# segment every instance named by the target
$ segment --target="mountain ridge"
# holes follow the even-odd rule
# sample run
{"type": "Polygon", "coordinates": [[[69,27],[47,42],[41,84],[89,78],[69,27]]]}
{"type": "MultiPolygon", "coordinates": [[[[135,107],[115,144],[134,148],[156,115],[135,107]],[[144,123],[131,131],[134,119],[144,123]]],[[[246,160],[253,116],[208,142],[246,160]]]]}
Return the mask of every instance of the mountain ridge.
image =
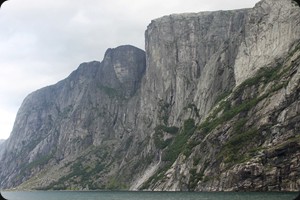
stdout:
{"type": "Polygon", "coordinates": [[[102,189],[208,191],[292,191],[299,189],[299,163],[295,160],[299,154],[299,120],[296,115],[299,111],[299,57],[300,9],[290,0],[263,0],[250,9],[171,15],[153,20],[149,25],[145,33],[145,51],[129,45],[107,50],[102,62],[95,61],[82,64],[64,80],[30,94],[24,101],[18,112],[11,136],[0,146],[0,188],[35,189],[67,189],[71,190],[102,189]],[[243,144],[246,150],[240,150],[243,144]],[[240,159],[232,153],[236,152],[240,159]]]}

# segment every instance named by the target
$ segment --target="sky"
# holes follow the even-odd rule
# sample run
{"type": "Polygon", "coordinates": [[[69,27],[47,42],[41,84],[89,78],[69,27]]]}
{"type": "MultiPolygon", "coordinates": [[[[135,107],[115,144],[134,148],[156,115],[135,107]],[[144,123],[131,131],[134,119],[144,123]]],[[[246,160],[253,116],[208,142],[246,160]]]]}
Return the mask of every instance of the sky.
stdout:
{"type": "Polygon", "coordinates": [[[241,1],[233,0],[61,0],[57,1],[49,0],[8,0],[0,7],[0,139],[7,139],[11,133],[17,112],[26,96],[36,90],[55,83],[65,78],[78,67],[80,63],[96,60],[102,61],[106,49],[128,44],[144,49],[144,33],[151,20],[166,15],[177,13],[225,10],[253,7],[259,0],[245,0],[241,1]]]}

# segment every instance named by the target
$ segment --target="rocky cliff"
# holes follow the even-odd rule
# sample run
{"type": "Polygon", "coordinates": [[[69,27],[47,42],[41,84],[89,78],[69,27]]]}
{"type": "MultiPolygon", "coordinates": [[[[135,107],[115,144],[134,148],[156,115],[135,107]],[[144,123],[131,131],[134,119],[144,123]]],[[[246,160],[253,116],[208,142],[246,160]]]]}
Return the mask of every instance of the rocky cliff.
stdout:
{"type": "Polygon", "coordinates": [[[131,148],[136,149],[139,144],[135,142],[144,140],[132,132],[136,126],[137,105],[139,101],[139,90],[142,77],[145,71],[145,52],[132,46],[122,46],[115,49],[108,49],[102,62],[96,62],[84,63],[66,79],[52,86],[47,87],[30,94],[24,101],[18,112],[12,134],[6,142],[1,154],[1,161],[7,165],[1,165],[1,184],[7,187],[14,187],[28,180],[37,179],[32,181],[35,188],[71,188],[82,189],[89,185],[100,188],[110,183],[96,183],[98,177],[90,178],[95,175],[110,177],[115,175],[122,160],[129,152],[129,147],[134,143],[131,148]],[[76,177],[80,175],[89,180],[83,181],[76,177]],[[90,171],[85,167],[91,167],[90,171]]]}
{"type": "Polygon", "coordinates": [[[11,136],[1,145],[0,156],[0,186],[4,188],[33,189],[127,189],[221,191],[260,191],[299,190],[300,184],[299,94],[300,32],[300,9],[296,2],[289,0],[263,0],[250,9],[172,15],[153,20],[146,30],[146,52],[131,46],[123,46],[107,50],[102,62],[84,63],[65,80],[32,93],[24,101],[18,113],[11,136]]]}
{"type": "Polygon", "coordinates": [[[299,191],[300,147],[299,139],[300,124],[299,111],[300,77],[299,69],[300,63],[300,42],[293,49],[288,56],[261,69],[253,76],[234,89],[231,93],[226,95],[209,114],[205,121],[196,126],[192,121],[181,130],[182,138],[185,134],[189,135],[182,147],[178,145],[179,141],[175,140],[172,147],[180,148],[181,152],[175,161],[170,158],[170,152],[166,149],[167,154],[164,159],[167,164],[150,179],[146,183],[145,188],[156,190],[223,191],[299,191]]]}

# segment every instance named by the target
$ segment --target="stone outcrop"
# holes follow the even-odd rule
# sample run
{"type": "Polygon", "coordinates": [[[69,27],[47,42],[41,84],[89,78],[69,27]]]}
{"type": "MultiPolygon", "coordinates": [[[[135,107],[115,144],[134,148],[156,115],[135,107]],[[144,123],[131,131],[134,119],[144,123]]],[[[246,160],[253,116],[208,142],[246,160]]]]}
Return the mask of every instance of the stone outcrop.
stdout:
{"type": "MultiPolygon", "coordinates": [[[[106,162],[117,154],[125,156],[124,152],[119,152],[125,145],[129,145],[133,137],[131,131],[134,127],[134,120],[137,110],[136,105],[138,100],[137,95],[145,69],[145,52],[132,46],[122,46],[115,49],[108,49],[102,62],[96,62],[84,63],[66,79],[52,86],[47,87],[30,94],[24,101],[18,113],[11,137],[5,143],[1,155],[1,161],[10,164],[1,166],[1,184],[10,187],[16,186],[42,171],[47,174],[46,178],[37,186],[42,188],[51,184],[49,177],[57,182],[63,174],[57,174],[67,163],[75,160],[85,152],[95,151],[99,146],[99,158],[93,159],[95,163],[101,160],[103,154],[110,154],[106,162]],[[44,172],[45,167],[52,167],[50,171],[44,172]]],[[[72,169],[67,169],[67,173],[72,173],[72,169]]]]}
{"type": "Polygon", "coordinates": [[[209,116],[206,121],[201,124],[187,142],[182,153],[170,168],[162,172],[160,181],[150,182],[150,188],[158,190],[227,191],[298,191],[300,184],[299,180],[300,154],[299,127],[300,79],[300,42],[295,50],[285,59],[272,64],[266,68],[261,70],[253,77],[248,79],[239,86],[226,98],[222,100],[209,116]]]}
{"type": "Polygon", "coordinates": [[[185,114],[183,108],[191,104],[195,105],[198,109],[199,113],[199,117],[203,117],[210,110],[219,94],[225,91],[231,90],[235,85],[234,70],[234,64],[238,47],[241,43],[241,39],[238,34],[239,30],[243,25],[247,10],[208,12],[196,14],[187,14],[166,16],[152,21],[146,32],[147,73],[145,77],[146,82],[142,95],[148,97],[145,101],[145,106],[160,102],[165,105],[169,105],[167,114],[171,119],[165,119],[164,123],[175,124],[184,119],[185,114]]]}
{"type": "Polygon", "coordinates": [[[54,85],[43,88],[29,95],[24,101],[18,113],[11,136],[0,146],[0,188],[37,189],[123,189],[221,191],[292,191],[300,188],[299,155],[299,56],[300,8],[293,0],[263,0],[250,9],[169,15],[152,21],[145,32],[146,52],[128,45],[107,50],[102,62],[96,61],[82,64],[67,78],[54,85]]]}
{"type": "Polygon", "coordinates": [[[245,27],[242,33],[244,38],[239,48],[237,58],[235,62],[235,76],[237,84],[239,84],[252,75],[257,72],[258,69],[268,64],[273,60],[280,57],[285,53],[287,53],[294,41],[299,40],[299,9],[292,1],[278,0],[264,0],[257,3],[254,9],[250,10],[247,16],[247,20],[245,22],[245,27]]]}

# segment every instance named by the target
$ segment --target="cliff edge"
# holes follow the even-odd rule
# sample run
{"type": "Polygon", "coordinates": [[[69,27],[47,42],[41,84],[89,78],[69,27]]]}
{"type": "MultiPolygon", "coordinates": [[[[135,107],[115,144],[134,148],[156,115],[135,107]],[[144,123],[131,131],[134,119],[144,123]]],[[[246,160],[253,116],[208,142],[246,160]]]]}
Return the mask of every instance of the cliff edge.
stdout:
{"type": "Polygon", "coordinates": [[[288,0],[263,0],[250,9],[180,14],[166,16],[151,21],[145,33],[145,51],[128,45],[106,50],[103,61],[84,63],[67,78],[54,85],[43,88],[27,96],[18,112],[12,133],[9,139],[0,145],[0,188],[35,189],[68,189],[72,190],[95,189],[108,189],[194,191],[295,191],[300,189],[299,152],[299,102],[300,8],[296,1],[288,0]]]}

